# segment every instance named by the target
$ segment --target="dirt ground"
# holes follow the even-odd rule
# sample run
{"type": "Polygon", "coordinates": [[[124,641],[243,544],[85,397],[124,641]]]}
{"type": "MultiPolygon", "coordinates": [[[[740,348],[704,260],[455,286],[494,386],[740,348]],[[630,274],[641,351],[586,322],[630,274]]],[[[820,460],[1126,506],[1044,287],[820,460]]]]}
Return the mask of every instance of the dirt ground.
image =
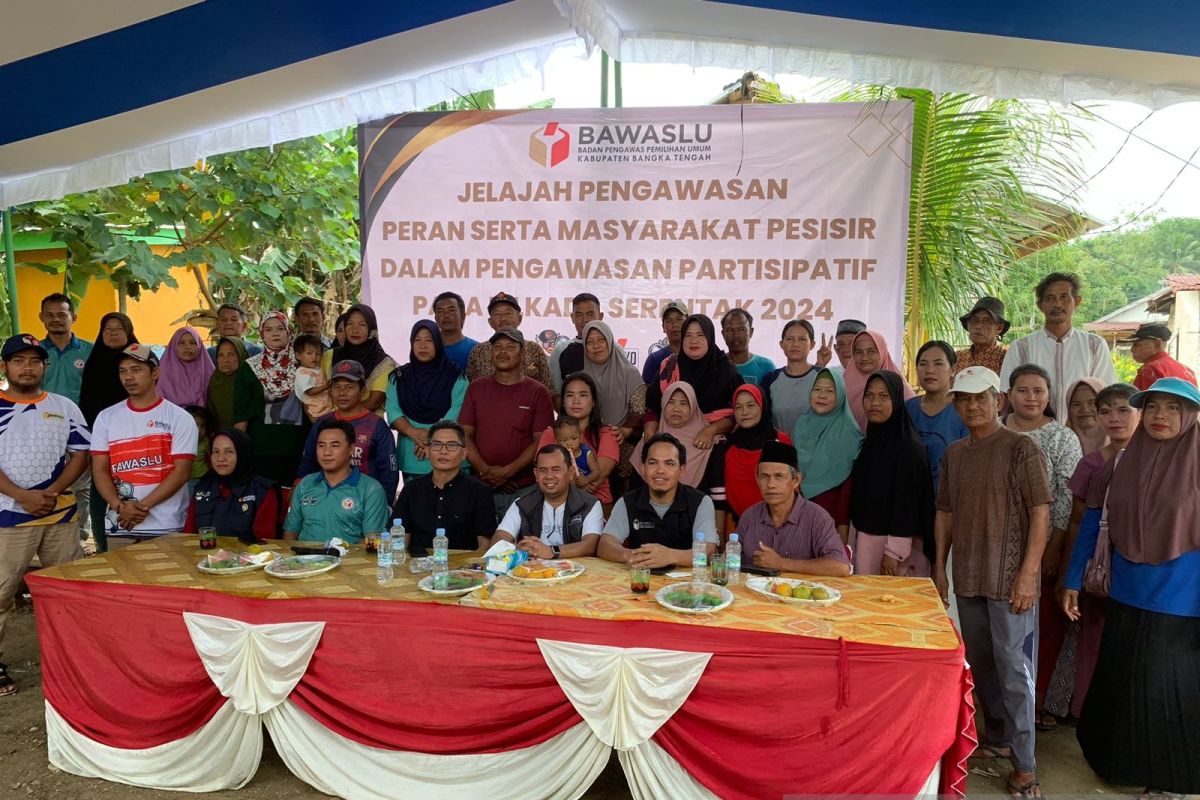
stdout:
{"type": "MultiPolygon", "coordinates": [[[[36,798],[40,800],[91,800],[98,797],[107,800],[181,800],[181,793],[139,789],[94,779],[85,779],[54,770],[47,764],[41,677],[35,625],[30,605],[23,605],[14,616],[6,636],[5,659],[20,691],[13,697],[0,698],[0,799],[36,798]]],[[[1048,798],[1124,796],[1131,793],[1101,783],[1083,761],[1072,728],[1066,727],[1039,736],[1037,748],[1042,788],[1048,798]]],[[[267,742],[260,768],[253,779],[242,790],[210,793],[210,797],[243,800],[294,800],[327,797],[291,775],[267,742]]],[[[631,797],[615,755],[606,770],[585,795],[588,800],[622,800],[631,797]]],[[[1007,762],[971,763],[977,769],[991,768],[999,777],[971,775],[968,784],[970,798],[1003,795],[1007,762]]]]}

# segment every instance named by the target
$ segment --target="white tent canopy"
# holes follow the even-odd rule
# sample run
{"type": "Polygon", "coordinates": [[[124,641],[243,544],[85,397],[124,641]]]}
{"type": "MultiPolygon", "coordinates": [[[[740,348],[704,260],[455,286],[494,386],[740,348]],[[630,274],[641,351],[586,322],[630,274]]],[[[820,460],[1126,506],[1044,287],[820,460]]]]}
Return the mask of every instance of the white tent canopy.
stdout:
{"type": "MultiPolygon", "coordinates": [[[[325,52],[321,43],[309,50],[316,55],[267,69],[209,85],[208,75],[223,57],[221,32],[191,32],[189,22],[171,25],[176,14],[203,11],[207,5],[238,6],[221,0],[193,3],[181,0],[109,0],[103,4],[47,0],[10,5],[0,12],[0,60],[32,56],[29,60],[0,63],[0,86],[10,103],[0,127],[0,208],[121,183],[144,173],[188,166],[209,155],[271,145],[410,110],[538,74],[555,48],[583,49],[550,0],[444,3],[445,20],[379,37],[368,19],[359,23],[371,31],[359,44],[325,52]],[[122,90],[108,81],[155,80],[156,63],[173,60],[164,48],[187,47],[186,69],[197,71],[201,88],[173,94],[174,82],[162,82],[167,98],[125,109],[109,114],[101,101],[92,119],[63,118],[60,126],[26,137],[9,127],[20,121],[22,92],[35,104],[43,93],[56,94],[69,105],[78,94],[122,90]],[[67,13],[68,9],[94,25],[92,29],[77,25],[57,38],[44,35],[55,15],[67,13]],[[135,60],[144,76],[127,77],[122,59],[135,60]],[[73,53],[91,43],[112,61],[96,62],[94,52],[73,53]],[[50,86],[30,87],[28,81],[45,72],[50,86]],[[452,16],[455,6],[484,7],[462,16],[452,16]],[[120,36],[139,42],[137,53],[128,51],[129,41],[105,42],[120,36]],[[32,55],[33,47],[53,48],[32,55]]],[[[359,3],[342,9],[314,0],[259,2],[243,4],[278,6],[276,27],[256,33],[246,48],[274,47],[273,37],[321,36],[321,19],[304,26],[294,18],[306,7],[323,13],[352,15],[360,5],[424,5],[404,3],[359,3]]],[[[228,25],[248,24],[232,9],[228,25]]],[[[46,118],[59,114],[58,104],[47,104],[46,118]]]]}
{"type": "Polygon", "coordinates": [[[946,0],[900,3],[877,0],[731,0],[727,3],[687,0],[555,0],[579,36],[622,61],[633,63],[668,63],[762,71],[768,74],[826,78],[1010,98],[1040,99],[1063,104],[1089,100],[1122,100],[1156,108],[1200,98],[1200,51],[1190,26],[1187,42],[1169,34],[1173,25],[1198,22],[1199,4],[1151,0],[1137,4],[1106,2],[984,2],[975,4],[946,0]],[[979,32],[990,29],[1011,31],[1006,36],[979,32]],[[1174,47],[1181,52],[1150,52],[1158,47],[1174,47]],[[909,20],[909,25],[875,20],[909,20]],[[975,30],[954,28],[969,23],[975,30]]]}
{"type": "Polygon", "coordinates": [[[44,0],[6,4],[0,12],[0,94],[8,101],[0,128],[0,208],[124,182],[143,173],[186,166],[209,155],[277,143],[409,110],[540,73],[554,49],[598,45],[622,61],[733,68],[1054,101],[1129,100],[1154,108],[1200,97],[1200,4],[1147,0],[1135,5],[1092,1],[977,3],[941,0],[899,4],[886,0],[514,0],[442,0],[437,4],[366,0],[345,7],[318,0],[188,0],[44,0]]]}

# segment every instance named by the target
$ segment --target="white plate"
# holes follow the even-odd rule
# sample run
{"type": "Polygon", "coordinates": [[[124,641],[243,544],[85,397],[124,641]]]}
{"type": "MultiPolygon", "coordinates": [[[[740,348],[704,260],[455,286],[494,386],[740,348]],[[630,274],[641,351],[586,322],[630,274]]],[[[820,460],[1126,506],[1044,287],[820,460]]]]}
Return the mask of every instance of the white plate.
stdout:
{"type": "Polygon", "coordinates": [[[725,587],[710,583],[700,583],[706,594],[715,594],[721,597],[722,601],[719,605],[700,608],[682,608],[668,603],[665,598],[670,592],[687,590],[692,586],[692,582],[682,582],[668,585],[659,590],[655,596],[655,600],[663,607],[673,612],[687,614],[711,614],[726,608],[732,603],[734,598],[731,592],[725,587]]]}
{"type": "Polygon", "coordinates": [[[841,592],[827,585],[806,580],[777,577],[762,577],[757,576],[745,578],[745,585],[751,590],[777,601],[810,607],[817,606],[828,606],[840,601],[842,597],[841,592]],[[792,586],[803,585],[812,588],[824,588],[830,595],[830,599],[820,600],[802,599],[782,596],[772,592],[770,586],[777,583],[785,583],[792,586]]]}
{"type": "Polygon", "coordinates": [[[214,568],[207,565],[210,555],[203,558],[197,565],[198,570],[204,574],[215,575],[237,575],[261,569],[279,556],[271,551],[263,551],[257,554],[232,553],[236,556],[247,555],[257,555],[259,559],[256,563],[252,563],[230,568],[214,568]]]}
{"type": "Polygon", "coordinates": [[[448,597],[460,596],[468,594],[482,587],[487,581],[486,576],[483,572],[473,571],[451,570],[449,574],[469,572],[472,577],[478,576],[484,578],[483,582],[477,584],[466,588],[450,589],[438,590],[433,588],[434,580],[434,576],[430,575],[423,577],[418,583],[418,588],[433,596],[448,597]]]}
{"type": "Polygon", "coordinates": [[[338,567],[341,563],[341,559],[336,557],[316,554],[310,555],[294,555],[275,559],[266,567],[265,572],[275,577],[285,579],[300,579],[322,574],[338,567]],[[286,561],[322,564],[325,560],[332,562],[303,571],[280,571],[286,561]]]}
{"type": "MultiPolygon", "coordinates": [[[[545,566],[538,568],[553,567],[560,569],[559,574],[552,578],[517,577],[510,572],[508,576],[522,583],[532,585],[543,585],[560,583],[575,579],[585,572],[586,567],[579,563],[568,560],[542,561],[545,566]]],[[[531,562],[526,562],[522,566],[526,566],[531,562]]]]}

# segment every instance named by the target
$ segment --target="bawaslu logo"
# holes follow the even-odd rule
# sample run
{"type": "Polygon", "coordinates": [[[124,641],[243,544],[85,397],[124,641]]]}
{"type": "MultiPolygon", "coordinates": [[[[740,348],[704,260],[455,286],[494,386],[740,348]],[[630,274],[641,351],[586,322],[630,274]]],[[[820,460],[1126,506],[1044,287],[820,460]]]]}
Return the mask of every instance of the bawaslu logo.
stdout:
{"type": "Polygon", "coordinates": [[[553,167],[565,160],[570,152],[570,134],[565,128],[561,128],[557,122],[548,122],[543,128],[534,130],[531,134],[530,141],[529,155],[532,160],[545,167],[553,167]]]}

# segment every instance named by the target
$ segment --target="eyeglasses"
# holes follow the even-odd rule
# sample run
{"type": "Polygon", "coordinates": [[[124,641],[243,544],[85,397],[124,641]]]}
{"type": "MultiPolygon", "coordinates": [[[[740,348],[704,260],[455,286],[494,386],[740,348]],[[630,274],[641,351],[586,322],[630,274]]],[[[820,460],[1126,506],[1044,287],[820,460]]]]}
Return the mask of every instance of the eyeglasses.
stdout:
{"type": "Polygon", "coordinates": [[[451,442],[441,441],[430,441],[427,448],[432,451],[442,451],[455,452],[464,447],[461,443],[452,441],[451,442]]]}

